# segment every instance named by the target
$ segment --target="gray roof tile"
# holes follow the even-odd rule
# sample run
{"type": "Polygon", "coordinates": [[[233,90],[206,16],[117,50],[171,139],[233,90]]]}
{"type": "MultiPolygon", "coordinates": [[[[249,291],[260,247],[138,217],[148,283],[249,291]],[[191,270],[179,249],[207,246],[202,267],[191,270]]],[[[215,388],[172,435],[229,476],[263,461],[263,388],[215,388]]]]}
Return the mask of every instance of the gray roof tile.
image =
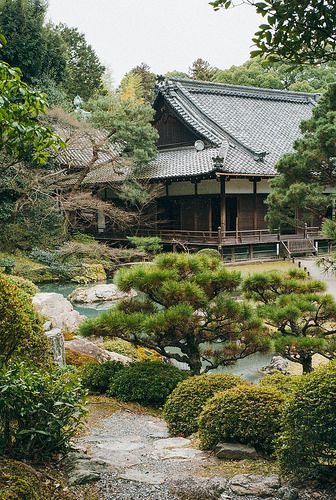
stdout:
{"type": "Polygon", "coordinates": [[[199,153],[192,148],[182,148],[178,150],[161,150],[157,158],[144,170],[143,175],[157,179],[185,177],[214,174],[212,158],[218,154],[218,149],[225,140],[229,141],[230,147],[222,170],[233,175],[257,175],[272,176],[276,175],[275,164],[282,155],[291,151],[295,141],[300,135],[299,126],[302,120],[309,119],[319,96],[315,94],[221,84],[172,78],[160,84],[158,88],[158,96],[162,95],[167,102],[184,122],[190,126],[204,139],[214,146],[199,153]],[[258,156],[265,157],[261,162],[258,156]]]}

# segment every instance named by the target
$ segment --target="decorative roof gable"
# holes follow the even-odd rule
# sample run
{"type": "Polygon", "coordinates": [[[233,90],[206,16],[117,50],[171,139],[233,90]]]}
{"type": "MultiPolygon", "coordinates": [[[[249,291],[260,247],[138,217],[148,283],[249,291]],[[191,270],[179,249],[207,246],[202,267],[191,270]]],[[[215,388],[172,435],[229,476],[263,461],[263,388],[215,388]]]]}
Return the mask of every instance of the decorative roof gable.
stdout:
{"type": "MultiPolygon", "coordinates": [[[[228,173],[259,175],[262,171],[267,177],[276,175],[275,164],[282,155],[291,151],[295,141],[300,135],[300,122],[311,117],[312,110],[317,102],[319,95],[315,94],[249,87],[171,78],[161,80],[157,87],[157,95],[154,106],[163,98],[172,111],[190,128],[208,143],[211,149],[221,147],[224,141],[228,142],[229,146],[222,169],[228,173]]],[[[199,175],[203,168],[205,174],[209,174],[209,160],[210,150],[197,153],[198,162],[194,162],[192,148],[182,148],[177,152],[161,150],[156,161],[152,162],[146,170],[146,175],[155,178],[182,177],[199,175]]],[[[219,152],[215,151],[214,157],[218,156],[219,152]]]]}

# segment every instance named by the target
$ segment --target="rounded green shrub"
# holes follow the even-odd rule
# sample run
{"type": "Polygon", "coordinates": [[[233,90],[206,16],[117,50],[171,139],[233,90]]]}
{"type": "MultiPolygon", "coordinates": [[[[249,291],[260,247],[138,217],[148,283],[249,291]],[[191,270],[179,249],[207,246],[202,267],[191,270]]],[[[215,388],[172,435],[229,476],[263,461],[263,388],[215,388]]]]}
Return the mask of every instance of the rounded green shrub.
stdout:
{"type": "Polygon", "coordinates": [[[252,445],[259,451],[269,453],[274,452],[274,442],[280,430],[282,413],[285,400],[285,396],[279,391],[272,387],[241,385],[217,394],[207,402],[199,418],[199,432],[201,447],[205,449],[211,448],[221,442],[235,442],[252,445]]]}
{"type": "Polygon", "coordinates": [[[50,360],[50,347],[47,339],[44,334],[42,321],[25,292],[18,287],[11,281],[11,277],[0,275],[0,364],[6,362],[15,355],[21,359],[25,358],[36,364],[47,364],[50,360]]]}
{"type": "Polygon", "coordinates": [[[64,452],[68,449],[71,439],[77,431],[83,417],[86,412],[85,399],[86,393],[81,384],[77,375],[67,370],[56,369],[48,371],[44,369],[36,369],[23,363],[18,364],[10,363],[9,367],[3,367],[0,371],[0,454],[7,455],[22,459],[40,460],[49,457],[55,453],[64,452]]]}
{"type": "Polygon", "coordinates": [[[187,373],[171,365],[158,361],[146,361],[142,362],[137,362],[130,365],[123,370],[116,374],[111,383],[109,389],[108,394],[124,401],[135,402],[148,406],[159,407],[163,405],[169,395],[175,388],[177,384],[188,377],[187,373]]]}
{"type": "Polygon", "coordinates": [[[111,361],[107,361],[101,364],[93,363],[85,364],[81,370],[81,377],[83,385],[91,392],[96,393],[105,393],[116,374],[125,368],[121,362],[111,361]]]}
{"type": "Polygon", "coordinates": [[[33,297],[36,293],[37,294],[39,290],[37,286],[31,281],[25,278],[19,276],[9,275],[10,276],[6,276],[7,280],[11,283],[16,286],[22,291],[26,293],[29,297],[33,297]]]}
{"type": "Polygon", "coordinates": [[[163,414],[171,434],[176,435],[188,436],[198,430],[198,418],[206,402],[217,392],[225,390],[246,382],[238,376],[227,374],[208,374],[204,375],[191,377],[180,383],[169,396],[165,404],[163,414]]]}
{"type": "Polygon", "coordinates": [[[279,372],[275,372],[274,374],[267,375],[260,379],[259,384],[264,387],[272,387],[276,388],[284,394],[289,396],[297,388],[303,378],[302,376],[298,375],[285,375],[279,372]]]}
{"type": "Polygon", "coordinates": [[[278,441],[278,455],[281,469],[286,474],[304,478],[320,479],[335,472],[336,456],[336,364],[333,362],[311,374],[305,375],[285,407],[283,422],[283,432],[278,441]]]}

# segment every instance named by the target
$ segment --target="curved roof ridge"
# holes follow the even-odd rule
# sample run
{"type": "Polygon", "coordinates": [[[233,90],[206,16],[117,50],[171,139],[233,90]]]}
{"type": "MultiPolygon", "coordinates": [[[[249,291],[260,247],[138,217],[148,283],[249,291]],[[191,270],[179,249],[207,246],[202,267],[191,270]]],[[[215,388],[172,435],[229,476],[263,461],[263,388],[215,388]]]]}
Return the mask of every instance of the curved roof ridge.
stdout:
{"type": "Polygon", "coordinates": [[[266,98],[277,98],[281,100],[293,100],[302,102],[304,101],[308,102],[312,100],[317,101],[320,95],[319,93],[315,93],[291,91],[284,89],[277,89],[248,86],[216,82],[171,77],[166,79],[166,86],[170,82],[179,83],[184,86],[190,87],[194,87],[194,91],[198,91],[198,87],[203,92],[206,90],[216,91],[216,90],[227,93],[236,93],[240,95],[245,94],[250,94],[255,97],[266,98]]]}
{"type": "Polygon", "coordinates": [[[217,124],[198,104],[194,102],[193,97],[189,91],[187,91],[177,78],[175,85],[171,85],[168,80],[160,89],[168,99],[170,103],[179,113],[193,128],[218,146],[222,144],[223,139],[226,139],[234,143],[254,158],[256,157],[262,159],[267,152],[253,149],[238,138],[217,124]],[[182,107],[185,113],[181,112],[182,107]]]}

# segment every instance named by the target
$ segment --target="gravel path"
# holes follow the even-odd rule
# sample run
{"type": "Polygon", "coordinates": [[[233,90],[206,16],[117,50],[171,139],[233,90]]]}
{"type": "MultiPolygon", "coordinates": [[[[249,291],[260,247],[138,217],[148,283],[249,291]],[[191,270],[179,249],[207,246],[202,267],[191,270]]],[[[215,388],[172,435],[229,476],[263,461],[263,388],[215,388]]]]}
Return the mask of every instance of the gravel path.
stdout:
{"type": "MultiPolygon", "coordinates": [[[[113,500],[143,500],[174,500],[180,498],[173,493],[175,489],[179,495],[182,485],[195,478],[204,484],[205,480],[199,477],[204,471],[204,467],[215,463],[215,459],[203,452],[193,447],[190,439],[178,438],[169,438],[166,426],[163,420],[155,417],[123,411],[114,414],[110,417],[103,420],[100,427],[93,429],[90,434],[80,439],[80,445],[86,448],[90,457],[96,460],[105,462],[108,466],[98,485],[103,499],[113,500]]],[[[211,478],[211,485],[216,491],[215,499],[219,498],[227,483],[226,479],[211,478]]]]}
{"type": "Polygon", "coordinates": [[[70,480],[74,485],[96,480],[100,500],[257,500],[261,498],[289,500],[335,500],[334,496],[325,495],[320,492],[296,491],[286,486],[280,489],[279,478],[274,475],[264,476],[249,474],[239,474],[228,478],[218,466],[222,462],[210,454],[199,450],[193,446],[191,440],[182,438],[169,438],[166,425],[162,419],[129,411],[118,411],[111,416],[102,419],[97,427],[91,428],[90,433],[78,439],[78,449],[87,453],[74,453],[75,457],[70,459],[70,480]]]}

